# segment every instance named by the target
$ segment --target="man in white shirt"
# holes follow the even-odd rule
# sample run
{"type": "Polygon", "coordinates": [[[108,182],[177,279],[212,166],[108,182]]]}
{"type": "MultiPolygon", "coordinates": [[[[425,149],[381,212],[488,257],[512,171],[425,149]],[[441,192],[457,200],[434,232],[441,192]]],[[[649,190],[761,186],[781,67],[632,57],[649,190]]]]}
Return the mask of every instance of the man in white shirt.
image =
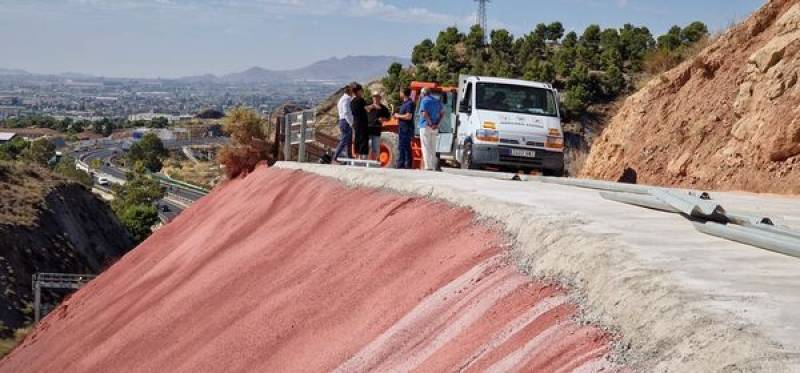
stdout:
{"type": "Polygon", "coordinates": [[[338,164],[338,158],[344,149],[348,158],[352,158],[352,143],[353,133],[352,128],[354,119],[351,108],[353,82],[345,87],[344,93],[339,100],[337,104],[339,123],[339,127],[341,134],[340,140],[337,146],[334,154],[332,158],[332,164],[338,164]]]}

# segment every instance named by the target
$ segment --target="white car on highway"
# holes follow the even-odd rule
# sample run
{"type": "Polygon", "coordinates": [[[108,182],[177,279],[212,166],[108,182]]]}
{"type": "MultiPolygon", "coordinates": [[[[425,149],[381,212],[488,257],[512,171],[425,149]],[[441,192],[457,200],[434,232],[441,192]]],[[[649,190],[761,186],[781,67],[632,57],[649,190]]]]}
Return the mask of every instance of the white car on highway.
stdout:
{"type": "Polygon", "coordinates": [[[97,180],[97,184],[102,186],[106,186],[110,185],[110,181],[107,177],[103,176],[99,176],[97,180]]]}

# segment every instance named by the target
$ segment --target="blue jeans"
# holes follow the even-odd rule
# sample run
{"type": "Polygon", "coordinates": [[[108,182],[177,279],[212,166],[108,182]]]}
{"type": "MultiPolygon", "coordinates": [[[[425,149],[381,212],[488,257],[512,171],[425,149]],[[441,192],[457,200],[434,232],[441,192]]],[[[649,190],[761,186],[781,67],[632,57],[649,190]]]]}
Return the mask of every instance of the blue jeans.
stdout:
{"type": "Polygon", "coordinates": [[[345,119],[339,120],[339,127],[341,134],[340,140],[336,148],[333,158],[334,161],[338,159],[344,149],[347,158],[352,158],[352,129],[345,119]]]}
{"type": "Polygon", "coordinates": [[[414,134],[414,129],[410,126],[406,127],[401,125],[398,130],[398,154],[396,167],[399,169],[411,169],[412,167],[413,159],[411,145],[414,134]]]}

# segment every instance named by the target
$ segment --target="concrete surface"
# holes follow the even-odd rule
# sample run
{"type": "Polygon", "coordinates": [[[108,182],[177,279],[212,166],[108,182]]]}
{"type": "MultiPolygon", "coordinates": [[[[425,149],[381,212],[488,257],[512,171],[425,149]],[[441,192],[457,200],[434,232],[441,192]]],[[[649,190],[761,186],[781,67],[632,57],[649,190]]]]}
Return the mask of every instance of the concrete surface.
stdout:
{"type": "MultiPolygon", "coordinates": [[[[499,180],[494,178],[402,170],[381,170],[279,162],[275,167],[299,169],[334,178],[353,186],[374,187],[440,199],[471,208],[480,216],[498,224],[513,241],[512,255],[519,267],[533,276],[557,279],[572,287],[584,308],[586,321],[601,324],[618,333],[621,341],[618,347],[632,366],[647,371],[779,371],[800,372],[800,260],[698,233],[682,216],[627,205],[602,199],[597,191],[530,181],[499,180]]],[[[731,193],[712,193],[726,209],[769,216],[788,226],[800,229],[800,198],[731,193]]]]}

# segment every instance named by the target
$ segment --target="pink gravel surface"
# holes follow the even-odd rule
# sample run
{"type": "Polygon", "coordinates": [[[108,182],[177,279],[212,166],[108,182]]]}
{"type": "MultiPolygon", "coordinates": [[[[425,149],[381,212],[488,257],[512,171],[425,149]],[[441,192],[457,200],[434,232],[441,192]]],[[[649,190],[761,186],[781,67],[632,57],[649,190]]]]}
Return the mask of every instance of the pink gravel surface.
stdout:
{"type": "Polygon", "coordinates": [[[261,168],[247,177],[230,182],[201,200],[49,314],[23,343],[0,363],[0,372],[354,372],[377,371],[530,371],[553,372],[619,370],[610,360],[609,338],[597,327],[579,325],[575,320],[576,309],[562,288],[530,280],[505,260],[501,234],[475,222],[471,211],[437,202],[370,189],[349,188],[329,179],[296,171],[261,168]]]}

